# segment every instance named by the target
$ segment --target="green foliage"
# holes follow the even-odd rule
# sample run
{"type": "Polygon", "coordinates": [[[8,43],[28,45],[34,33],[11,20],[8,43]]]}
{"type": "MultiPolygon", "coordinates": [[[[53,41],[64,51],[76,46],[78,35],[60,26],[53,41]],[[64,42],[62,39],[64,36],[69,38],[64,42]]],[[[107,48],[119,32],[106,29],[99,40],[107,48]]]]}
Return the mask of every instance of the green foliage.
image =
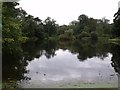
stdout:
{"type": "Polygon", "coordinates": [[[32,37],[36,38],[34,37],[41,39],[45,38],[44,37],[43,32],[44,34],[44,30],[43,27],[44,29],[43,25],[42,20],[41,21],[38,17],[36,18],[32,17],[34,16],[29,15],[27,16],[25,16],[23,21],[21,22],[23,22],[22,25],[22,31],[24,35],[30,38],[34,38],[32,37]]]}
{"type": "Polygon", "coordinates": [[[64,34],[65,30],[68,30],[70,28],[66,25],[61,25],[63,26],[59,26],[57,30],[57,35],[59,35],[64,34]]]}
{"type": "Polygon", "coordinates": [[[95,32],[94,31],[98,33],[98,36],[102,36],[108,34],[106,35],[110,35],[111,34],[111,30],[112,24],[109,24],[109,20],[105,18],[99,19],[95,19],[90,17],[90,18],[86,15],[83,14],[79,16],[78,20],[79,21],[74,23],[76,24],[71,24],[71,26],[69,27],[73,28],[74,32],[74,34],[76,37],[76,38],[80,37],[81,38],[82,36],[85,37],[83,36],[85,35],[80,35],[85,33],[82,32],[87,32],[89,35],[91,32],[95,32]]]}
{"type": "Polygon", "coordinates": [[[70,38],[64,34],[60,35],[59,36],[59,40],[66,40],[64,41],[69,40],[72,38],[70,38]]]}
{"type": "Polygon", "coordinates": [[[120,38],[116,38],[114,39],[109,39],[110,43],[113,43],[117,45],[120,45],[120,38]]]}
{"type": "Polygon", "coordinates": [[[120,7],[117,13],[115,13],[114,17],[115,17],[114,21],[113,32],[112,30],[113,37],[119,37],[120,35],[120,7]]]}
{"type": "Polygon", "coordinates": [[[79,16],[78,19],[79,21],[76,25],[75,32],[74,30],[75,34],[79,34],[83,31],[85,26],[87,25],[88,21],[88,16],[85,15],[83,14],[79,16]]]}
{"type": "Polygon", "coordinates": [[[72,40],[74,38],[73,35],[73,30],[71,29],[67,30],[63,33],[65,34],[60,35],[59,38],[61,40],[72,40]]]}
{"type": "Polygon", "coordinates": [[[95,32],[91,32],[91,39],[94,40],[98,40],[98,34],[95,32]]]}
{"type": "Polygon", "coordinates": [[[79,39],[82,39],[82,37],[89,37],[90,36],[89,33],[88,33],[84,31],[80,33],[82,34],[79,35],[79,39]]]}
{"type": "Polygon", "coordinates": [[[46,34],[47,32],[48,36],[52,36],[56,35],[57,31],[57,27],[56,29],[57,26],[55,22],[56,22],[53,18],[52,21],[50,17],[46,17],[48,18],[44,21],[44,29],[46,34]]]}
{"type": "Polygon", "coordinates": [[[73,21],[68,25],[63,25],[61,26],[57,25],[55,20],[48,17],[42,23],[42,20],[37,17],[33,17],[32,15],[28,15],[26,11],[25,11],[21,8],[15,8],[16,5],[18,5],[18,3],[13,3],[7,4],[9,3],[4,3],[3,6],[3,41],[6,42],[11,42],[20,41],[26,42],[24,41],[29,39],[32,40],[38,40],[49,39],[49,37],[56,38],[57,34],[59,37],[59,39],[70,40],[75,38],[89,37],[91,33],[95,31],[96,32],[98,33],[98,36],[102,36],[107,34],[108,36],[110,33],[110,29],[112,25],[109,25],[109,20],[108,20],[104,18],[102,20],[100,19],[89,18],[87,15],[83,14],[78,17],[78,21],[73,21]]]}
{"type": "Polygon", "coordinates": [[[73,33],[73,31],[74,30],[70,29],[65,31],[65,35],[70,36],[68,37],[72,37],[73,33]]]}
{"type": "MultiPolygon", "coordinates": [[[[18,5],[18,3],[3,3],[3,13],[2,11],[3,17],[3,43],[11,43],[16,42],[21,43],[19,42],[24,42],[29,39],[34,41],[35,40],[41,40],[45,39],[45,40],[49,39],[53,39],[59,37],[60,40],[70,40],[75,39],[75,37],[80,39],[83,37],[90,37],[91,35],[91,39],[96,39],[96,41],[99,36],[108,36],[111,34],[111,30],[112,24],[109,24],[109,20],[105,19],[106,18],[100,19],[89,18],[87,15],[83,14],[78,17],[78,21],[73,21],[68,25],[63,25],[61,26],[57,25],[55,20],[48,17],[43,23],[42,20],[37,17],[33,17],[32,15],[28,15],[26,11],[25,11],[21,8],[15,8],[16,5],[18,5]]],[[[115,22],[118,27],[118,18],[117,19],[116,17],[115,22]]]]}
{"type": "Polygon", "coordinates": [[[3,16],[2,20],[3,30],[2,28],[3,40],[4,42],[8,42],[6,41],[10,42],[15,41],[13,42],[18,42],[18,38],[19,40],[22,36],[21,27],[20,29],[21,25],[21,24],[16,17],[17,17],[18,13],[18,9],[15,8],[15,6],[19,4],[15,3],[9,3],[5,2],[7,3],[3,3],[3,7],[2,10],[3,8],[2,12],[2,16],[3,16]]]}

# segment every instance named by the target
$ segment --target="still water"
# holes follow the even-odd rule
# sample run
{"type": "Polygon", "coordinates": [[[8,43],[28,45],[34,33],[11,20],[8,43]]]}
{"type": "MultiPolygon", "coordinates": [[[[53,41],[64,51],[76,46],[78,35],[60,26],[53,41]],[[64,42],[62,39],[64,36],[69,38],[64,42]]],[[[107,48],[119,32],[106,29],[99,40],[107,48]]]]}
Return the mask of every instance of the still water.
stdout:
{"type": "Polygon", "coordinates": [[[56,56],[50,59],[47,59],[44,55],[37,59],[38,58],[34,58],[34,60],[30,61],[27,67],[27,70],[29,70],[29,73],[24,75],[31,78],[32,79],[28,82],[24,81],[23,80],[19,87],[29,88],[29,87],[33,88],[38,87],[38,88],[53,87],[74,87],[95,87],[96,85],[100,87],[118,87],[117,85],[118,81],[117,76],[112,66],[111,65],[111,58],[112,56],[109,52],[107,57],[103,60],[97,57],[94,57],[90,59],[89,58],[85,61],[84,62],[80,62],[77,58],[77,54],[73,54],[68,50],[62,51],[64,50],[60,49],[55,52],[56,56]],[[84,85],[81,85],[82,84],[84,85]]]}
{"type": "MultiPolygon", "coordinates": [[[[25,64],[26,63],[23,67],[26,72],[22,72],[21,74],[23,78],[18,79],[18,76],[16,79],[18,80],[13,79],[17,84],[16,86],[20,88],[92,88],[117,88],[118,86],[118,77],[119,71],[117,66],[120,66],[117,64],[118,65],[113,64],[116,63],[115,59],[119,59],[119,57],[114,56],[118,54],[118,51],[114,51],[116,47],[117,46],[112,47],[107,44],[104,42],[99,42],[93,43],[86,41],[85,43],[85,41],[81,43],[77,42],[60,42],[58,43],[49,41],[49,42],[42,43],[42,45],[41,46],[39,42],[34,44],[28,43],[24,45],[23,46],[24,55],[22,56],[22,60],[26,60],[25,64]]],[[[18,70],[19,67],[15,66],[15,70],[18,70]]],[[[12,78],[14,77],[7,76],[7,77],[12,78]]],[[[119,49],[118,46],[117,49],[119,49]]],[[[6,74],[8,73],[7,71],[6,74]]]]}

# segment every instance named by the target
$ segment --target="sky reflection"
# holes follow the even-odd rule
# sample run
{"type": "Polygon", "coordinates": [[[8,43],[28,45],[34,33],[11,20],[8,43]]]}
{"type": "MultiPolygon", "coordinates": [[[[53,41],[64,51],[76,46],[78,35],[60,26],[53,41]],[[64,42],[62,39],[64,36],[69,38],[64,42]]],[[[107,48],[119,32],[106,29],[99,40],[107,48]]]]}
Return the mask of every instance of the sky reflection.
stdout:
{"type": "MultiPolygon", "coordinates": [[[[112,56],[109,52],[107,57],[103,60],[97,57],[89,58],[86,60],[82,62],[80,62],[77,58],[77,54],[73,54],[68,50],[62,51],[64,50],[60,49],[55,52],[56,54],[57,55],[50,59],[47,59],[44,55],[37,59],[36,58],[30,62],[29,63],[27,67],[27,71],[28,69],[29,71],[30,72],[24,75],[31,78],[31,80],[29,81],[29,85],[27,85],[26,83],[23,87],[29,87],[29,86],[30,85],[37,87],[36,85],[41,86],[39,87],[44,87],[44,85],[48,84],[63,83],[80,82],[87,83],[85,82],[94,83],[117,83],[117,76],[112,66],[111,65],[111,58],[112,56]]],[[[21,83],[21,84],[22,85],[24,82],[21,83]]]]}

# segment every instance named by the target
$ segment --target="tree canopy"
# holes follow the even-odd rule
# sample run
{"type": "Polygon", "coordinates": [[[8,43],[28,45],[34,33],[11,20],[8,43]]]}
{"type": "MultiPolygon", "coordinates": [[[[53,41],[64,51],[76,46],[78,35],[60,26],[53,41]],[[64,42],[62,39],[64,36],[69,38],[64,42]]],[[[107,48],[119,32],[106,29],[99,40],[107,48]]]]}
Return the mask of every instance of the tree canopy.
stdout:
{"type": "Polygon", "coordinates": [[[113,21],[114,21],[114,25],[112,34],[114,35],[112,36],[119,37],[120,37],[120,7],[117,12],[117,13],[114,14],[114,18],[115,17],[113,21]]]}

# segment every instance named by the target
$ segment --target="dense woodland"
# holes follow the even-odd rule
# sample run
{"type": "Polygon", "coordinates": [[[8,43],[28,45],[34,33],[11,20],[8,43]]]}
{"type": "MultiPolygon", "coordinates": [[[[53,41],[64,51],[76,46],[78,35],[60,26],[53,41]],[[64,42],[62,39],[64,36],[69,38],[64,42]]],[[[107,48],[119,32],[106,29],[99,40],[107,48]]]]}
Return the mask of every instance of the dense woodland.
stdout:
{"type": "Polygon", "coordinates": [[[15,53],[18,54],[25,51],[21,48],[22,46],[22,44],[27,42],[32,41],[33,43],[38,41],[41,44],[48,41],[52,42],[57,41],[58,44],[60,40],[61,41],[66,42],[66,41],[71,42],[75,41],[80,42],[85,41],[85,40],[89,41],[91,40],[92,42],[97,41],[102,38],[107,38],[104,40],[108,41],[113,42],[116,44],[120,45],[120,9],[115,13],[114,17],[114,23],[109,23],[109,20],[105,18],[100,19],[96,19],[86,16],[88,15],[83,14],[78,17],[78,20],[74,21],[71,21],[69,25],[58,25],[55,20],[48,17],[43,21],[37,17],[33,17],[32,15],[26,14],[28,13],[21,8],[22,7],[17,8],[15,7],[19,5],[19,3],[15,2],[11,2],[7,3],[7,2],[2,4],[2,23],[3,27],[2,32],[3,37],[2,41],[3,47],[2,46],[3,52],[3,56],[9,55],[14,56],[15,53]]]}
{"type": "MultiPolygon", "coordinates": [[[[17,8],[15,7],[19,5],[19,3],[13,2],[9,3],[3,3],[2,6],[2,23],[3,27],[2,31],[3,37],[2,41],[3,46],[2,48],[3,52],[3,56],[14,56],[14,54],[17,54],[24,53],[24,48],[22,49],[23,42],[24,43],[33,41],[32,42],[32,43],[39,42],[39,44],[51,42],[61,43],[58,41],[67,42],[75,42],[79,43],[84,44],[83,41],[84,43],[84,41],[89,43],[89,41],[94,42],[99,41],[97,40],[102,40],[106,42],[108,41],[114,43],[118,45],[120,45],[120,9],[115,13],[114,17],[114,23],[109,23],[109,20],[105,18],[100,19],[96,19],[86,16],[88,15],[83,14],[78,17],[78,20],[70,22],[70,24],[68,25],[58,25],[55,20],[48,17],[43,21],[37,17],[33,17],[32,15],[26,14],[28,13],[21,8],[17,8]]],[[[90,50],[86,50],[87,53],[90,50]]],[[[62,45],[59,47],[63,46],[65,45],[62,45]]],[[[85,45],[81,46],[83,47],[85,45]]],[[[73,51],[74,50],[70,49],[71,50],[73,51]]],[[[87,45],[87,43],[85,44],[86,45],[87,45]]],[[[77,45],[80,46],[79,44],[77,45]]]]}
{"type": "Polygon", "coordinates": [[[94,39],[98,39],[98,37],[104,37],[115,38],[120,37],[120,10],[114,15],[115,19],[114,18],[114,23],[110,24],[108,19],[104,18],[100,19],[96,19],[86,16],[88,15],[83,14],[78,17],[78,20],[74,21],[71,21],[69,25],[58,25],[55,20],[48,17],[43,21],[37,17],[27,14],[28,13],[21,8],[17,8],[15,7],[19,5],[19,3],[13,2],[9,3],[3,3],[3,8],[2,12],[3,18],[2,17],[3,23],[2,21],[3,28],[3,32],[2,30],[3,36],[3,44],[10,43],[22,43],[26,41],[27,40],[44,40],[51,39],[64,40],[68,40],[81,39],[86,37],[89,38],[94,39]]]}

